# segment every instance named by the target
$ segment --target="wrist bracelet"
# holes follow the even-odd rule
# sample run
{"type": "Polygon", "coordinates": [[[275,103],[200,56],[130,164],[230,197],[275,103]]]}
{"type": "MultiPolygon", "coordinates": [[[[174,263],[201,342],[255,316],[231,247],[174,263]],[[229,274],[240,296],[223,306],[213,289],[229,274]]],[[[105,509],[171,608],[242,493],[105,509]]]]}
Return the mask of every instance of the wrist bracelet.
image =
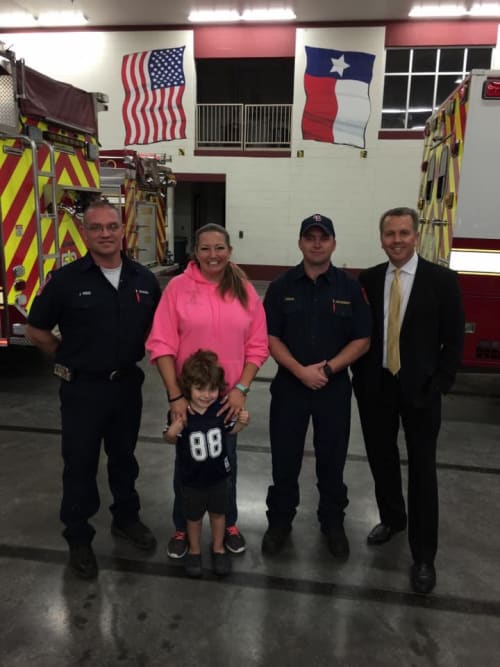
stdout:
{"type": "Polygon", "coordinates": [[[237,389],[246,396],[249,393],[250,389],[250,388],[240,383],[236,383],[238,384],[235,384],[235,388],[237,389]]]}
{"type": "Polygon", "coordinates": [[[179,400],[182,398],[184,398],[184,396],[185,395],[181,394],[176,397],[172,398],[167,394],[167,396],[170,404],[171,403],[179,400]]]}

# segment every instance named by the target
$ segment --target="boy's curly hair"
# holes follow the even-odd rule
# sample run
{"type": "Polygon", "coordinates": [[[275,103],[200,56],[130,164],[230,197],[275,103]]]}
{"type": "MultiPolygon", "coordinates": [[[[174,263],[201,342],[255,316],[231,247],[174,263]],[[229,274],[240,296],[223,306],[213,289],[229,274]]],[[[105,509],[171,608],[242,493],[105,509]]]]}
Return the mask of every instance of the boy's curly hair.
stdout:
{"type": "Polygon", "coordinates": [[[183,393],[186,397],[190,397],[192,386],[217,388],[221,393],[226,387],[224,370],[218,363],[218,358],[216,354],[209,350],[199,349],[184,362],[180,378],[180,383],[183,393]]]}

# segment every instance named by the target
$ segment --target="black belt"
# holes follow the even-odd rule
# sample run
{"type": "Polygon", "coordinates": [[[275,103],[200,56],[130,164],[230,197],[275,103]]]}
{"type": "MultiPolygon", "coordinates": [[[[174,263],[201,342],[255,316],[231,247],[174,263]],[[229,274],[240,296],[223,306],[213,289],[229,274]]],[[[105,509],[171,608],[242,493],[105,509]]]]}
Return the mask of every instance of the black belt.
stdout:
{"type": "Polygon", "coordinates": [[[134,374],[137,370],[137,366],[127,367],[128,368],[99,371],[94,371],[76,370],[72,372],[73,378],[75,380],[81,379],[88,380],[97,380],[115,382],[119,382],[128,377],[134,374]]]}

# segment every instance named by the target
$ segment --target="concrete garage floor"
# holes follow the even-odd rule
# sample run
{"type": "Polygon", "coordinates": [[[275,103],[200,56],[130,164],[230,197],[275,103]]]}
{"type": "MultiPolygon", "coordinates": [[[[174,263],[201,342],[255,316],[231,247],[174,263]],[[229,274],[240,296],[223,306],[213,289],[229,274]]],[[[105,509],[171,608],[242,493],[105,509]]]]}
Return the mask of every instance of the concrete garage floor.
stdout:
{"type": "Polygon", "coordinates": [[[205,539],[207,572],[201,580],[186,579],[181,564],[167,560],[165,552],[171,529],[173,450],[160,439],[165,412],[164,392],[156,371],[146,363],[145,406],[137,453],[142,473],[138,483],[144,519],[158,537],[158,550],[149,556],[111,537],[108,492],[103,458],[100,472],[101,508],[93,523],[98,530],[94,544],[100,567],[99,580],[89,583],[74,579],[66,569],[67,553],[59,522],[60,477],[58,384],[47,361],[34,349],[0,350],[0,629],[0,663],[3,667],[136,666],[337,666],[494,666],[500,662],[500,543],[498,514],[500,506],[500,375],[461,375],[454,393],[445,399],[443,424],[438,454],[441,510],[440,548],[437,561],[438,585],[429,597],[412,594],[408,580],[410,557],[405,533],[381,547],[367,547],[365,537],[377,520],[371,477],[363,448],[358,416],[353,402],[352,434],[346,473],[350,499],[345,523],[352,550],[348,561],[340,565],[332,559],[318,530],[313,456],[309,441],[301,477],[301,503],[288,549],[274,559],[263,558],[260,547],[265,525],[265,495],[271,477],[268,432],[269,380],[274,370],[273,361],[266,364],[247,399],[252,425],[239,436],[239,525],[249,544],[245,554],[233,557],[233,573],[223,581],[216,580],[209,570],[208,534],[205,539]]]}

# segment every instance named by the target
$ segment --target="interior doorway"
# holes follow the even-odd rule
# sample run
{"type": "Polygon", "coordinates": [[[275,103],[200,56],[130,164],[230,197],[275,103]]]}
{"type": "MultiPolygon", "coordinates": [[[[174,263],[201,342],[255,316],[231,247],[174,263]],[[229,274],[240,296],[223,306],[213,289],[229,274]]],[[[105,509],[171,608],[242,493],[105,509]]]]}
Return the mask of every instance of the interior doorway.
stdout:
{"type": "Polygon", "coordinates": [[[211,174],[205,175],[189,174],[180,174],[176,173],[177,183],[175,190],[175,225],[174,248],[175,260],[183,269],[192,252],[195,232],[203,225],[209,223],[216,223],[224,227],[226,226],[226,186],[224,174],[211,174]]]}

